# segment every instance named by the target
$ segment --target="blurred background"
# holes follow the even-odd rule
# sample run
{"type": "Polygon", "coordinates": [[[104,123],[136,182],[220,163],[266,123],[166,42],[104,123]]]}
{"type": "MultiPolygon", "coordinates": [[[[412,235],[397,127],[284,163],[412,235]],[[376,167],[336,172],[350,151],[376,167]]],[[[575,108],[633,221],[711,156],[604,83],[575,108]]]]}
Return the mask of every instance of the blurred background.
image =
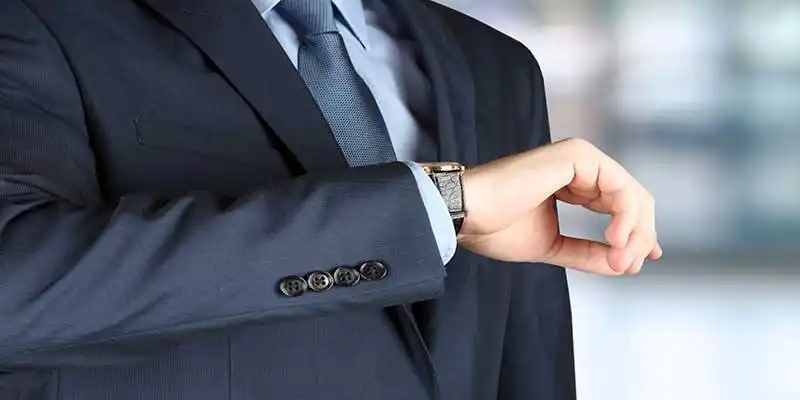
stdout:
{"type": "MultiPolygon", "coordinates": [[[[667,253],[663,261],[649,265],[639,277],[612,279],[571,273],[578,388],[581,400],[800,400],[800,0],[439,0],[489,24],[526,44],[540,62],[546,82],[553,138],[585,137],[618,159],[652,190],[657,200],[660,239],[667,253]]],[[[600,238],[606,221],[567,207],[561,207],[562,225],[566,234],[600,238]]]]}

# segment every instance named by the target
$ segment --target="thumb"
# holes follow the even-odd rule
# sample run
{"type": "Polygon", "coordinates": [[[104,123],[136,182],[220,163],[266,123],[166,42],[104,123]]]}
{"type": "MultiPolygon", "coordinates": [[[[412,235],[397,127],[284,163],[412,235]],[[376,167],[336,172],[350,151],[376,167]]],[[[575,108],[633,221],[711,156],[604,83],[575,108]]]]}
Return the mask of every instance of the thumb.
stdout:
{"type": "Polygon", "coordinates": [[[619,270],[615,270],[608,261],[614,250],[606,244],[600,242],[579,238],[564,236],[558,236],[552,245],[551,250],[544,261],[548,263],[568,268],[590,273],[612,276],[618,276],[625,272],[624,267],[618,267],[619,270]]]}

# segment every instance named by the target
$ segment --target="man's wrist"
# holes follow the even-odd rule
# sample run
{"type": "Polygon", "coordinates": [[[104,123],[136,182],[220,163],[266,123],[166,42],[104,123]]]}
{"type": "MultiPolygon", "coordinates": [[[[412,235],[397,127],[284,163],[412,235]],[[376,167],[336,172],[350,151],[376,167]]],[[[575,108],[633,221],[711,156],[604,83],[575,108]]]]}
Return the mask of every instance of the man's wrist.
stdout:
{"type": "Polygon", "coordinates": [[[465,169],[463,165],[453,162],[439,162],[435,163],[421,163],[419,164],[428,175],[439,191],[447,206],[453,225],[456,236],[460,233],[464,221],[467,214],[463,184],[463,173],[465,169]]]}
{"type": "Polygon", "coordinates": [[[423,202],[441,255],[443,264],[447,264],[453,257],[457,248],[458,242],[456,236],[452,227],[452,223],[447,206],[436,186],[422,167],[414,162],[406,161],[405,163],[411,170],[418,185],[423,202]]]}
{"type": "Polygon", "coordinates": [[[464,171],[462,177],[464,197],[465,206],[468,206],[470,211],[465,217],[462,223],[461,229],[457,236],[457,240],[460,241],[475,231],[474,226],[474,219],[477,214],[475,211],[480,209],[478,194],[480,190],[476,187],[479,177],[476,177],[475,168],[469,168],[464,171]]]}

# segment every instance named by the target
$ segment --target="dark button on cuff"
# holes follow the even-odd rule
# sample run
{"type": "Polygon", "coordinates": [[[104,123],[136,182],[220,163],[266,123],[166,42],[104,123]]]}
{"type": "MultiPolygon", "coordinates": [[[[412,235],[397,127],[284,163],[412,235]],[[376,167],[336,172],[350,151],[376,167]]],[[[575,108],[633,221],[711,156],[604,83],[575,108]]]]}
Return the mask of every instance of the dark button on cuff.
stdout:
{"type": "Polygon", "coordinates": [[[341,267],[336,269],[333,273],[334,283],[338,286],[343,286],[347,287],[356,285],[360,281],[361,277],[358,271],[350,268],[345,267],[341,267]]]}
{"type": "Polygon", "coordinates": [[[309,288],[314,291],[318,292],[326,290],[332,287],[334,282],[334,278],[329,273],[321,271],[316,271],[309,274],[307,279],[309,288]]]}
{"type": "Polygon", "coordinates": [[[362,277],[366,280],[371,281],[375,281],[383,279],[387,274],[388,271],[386,266],[382,263],[377,261],[369,261],[364,263],[360,266],[359,271],[362,277]]]}
{"type": "Polygon", "coordinates": [[[306,281],[301,277],[293,276],[289,276],[281,280],[279,284],[279,290],[284,296],[291,297],[295,297],[301,295],[308,290],[308,285],[306,281]]]}

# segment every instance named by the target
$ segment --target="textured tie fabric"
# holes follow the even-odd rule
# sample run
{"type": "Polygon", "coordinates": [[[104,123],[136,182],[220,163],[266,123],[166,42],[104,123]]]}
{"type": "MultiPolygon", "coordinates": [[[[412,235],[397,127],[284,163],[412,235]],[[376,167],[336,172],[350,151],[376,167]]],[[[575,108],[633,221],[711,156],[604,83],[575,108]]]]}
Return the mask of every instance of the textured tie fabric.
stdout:
{"type": "Polygon", "coordinates": [[[349,165],[356,167],[395,161],[396,157],[387,129],[375,100],[367,87],[355,70],[349,57],[343,40],[337,29],[333,7],[331,0],[284,0],[280,3],[279,10],[294,27],[301,41],[298,57],[298,71],[316,101],[329,125],[349,165]]]}

